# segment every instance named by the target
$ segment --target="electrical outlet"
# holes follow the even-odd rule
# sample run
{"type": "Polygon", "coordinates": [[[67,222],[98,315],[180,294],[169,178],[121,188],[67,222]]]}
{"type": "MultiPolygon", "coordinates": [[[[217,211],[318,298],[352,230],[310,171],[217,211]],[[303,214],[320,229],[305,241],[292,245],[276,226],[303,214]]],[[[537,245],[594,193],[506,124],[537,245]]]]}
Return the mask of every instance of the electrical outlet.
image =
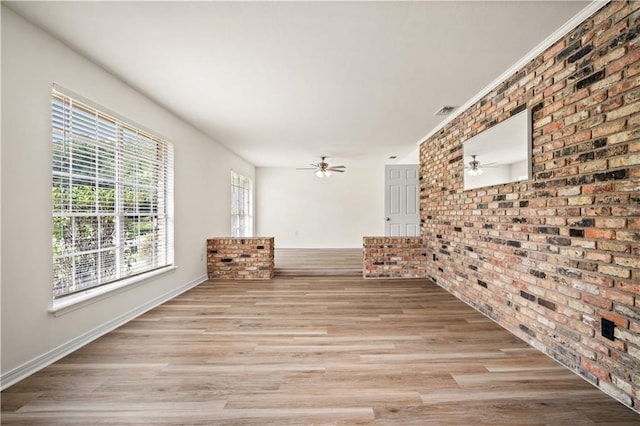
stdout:
{"type": "Polygon", "coordinates": [[[614,332],[615,328],[615,323],[605,318],[601,318],[601,330],[602,336],[610,340],[615,340],[614,332]]]}

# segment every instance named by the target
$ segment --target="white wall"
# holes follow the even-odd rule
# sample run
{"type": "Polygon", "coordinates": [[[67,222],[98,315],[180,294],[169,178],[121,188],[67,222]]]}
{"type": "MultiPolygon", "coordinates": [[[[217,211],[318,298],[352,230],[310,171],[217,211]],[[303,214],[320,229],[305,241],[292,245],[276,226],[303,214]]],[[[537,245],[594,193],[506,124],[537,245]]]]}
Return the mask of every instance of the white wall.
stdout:
{"type": "Polygon", "coordinates": [[[416,144],[416,147],[409,153],[403,157],[398,160],[394,161],[394,164],[400,164],[398,165],[409,164],[420,164],[419,152],[420,150],[420,145],[416,144]]]}
{"type": "Polygon", "coordinates": [[[80,340],[120,318],[139,309],[150,301],[200,282],[206,277],[204,254],[206,237],[230,235],[230,168],[250,177],[256,177],[254,168],[150,100],[2,6],[2,141],[1,212],[2,360],[1,372],[4,379],[34,366],[71,342],[80,340]],[[175,144],[175,244],[177,269],[107,298],[57,317],[48,312],[52,304],[51,213],[51,90],[54,82],[165,137],[175,144]]]}
{"type": "Polygon", "coordinates": [[[334,174],[328,178],[317,178],[311,171],[286,168],[256,168],[257,181],[256,201],[257,235],[262,236],[274,236],[276,248],[355,248],[362,247],[362,236],[384,235],[384,165],[374,167],[347,167],[347,172],[340,174],[334,174]]]}

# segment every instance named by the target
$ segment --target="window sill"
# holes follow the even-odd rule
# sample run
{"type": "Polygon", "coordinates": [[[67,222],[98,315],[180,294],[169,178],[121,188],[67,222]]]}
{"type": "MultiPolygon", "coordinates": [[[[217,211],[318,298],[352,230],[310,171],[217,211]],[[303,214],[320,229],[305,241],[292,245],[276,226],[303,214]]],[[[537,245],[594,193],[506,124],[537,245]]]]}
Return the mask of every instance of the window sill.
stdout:
{"type": "Polygon", "coordinates": [[[114,283],[90,289],[71,295],[53,301],[52,306],[49,311],[53,316],[58,317],[102,300],[129,289],[136,285],[140,284],[146,280],[169,272],[178,268],[175,266],[169,266],[121,280],[114,283]]]}

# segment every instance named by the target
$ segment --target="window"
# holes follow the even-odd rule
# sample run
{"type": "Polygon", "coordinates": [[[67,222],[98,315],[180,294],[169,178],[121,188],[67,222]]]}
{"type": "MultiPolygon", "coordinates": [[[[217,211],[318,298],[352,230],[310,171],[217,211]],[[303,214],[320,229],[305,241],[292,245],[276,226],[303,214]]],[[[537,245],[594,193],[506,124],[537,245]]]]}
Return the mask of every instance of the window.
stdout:
{"type": "Polygon", "coordinates": [[[253,223],[252,214],[252,183],[251,179],[231,171],[231,228],[233,237],[248,237],[252,236],[252,227],[253,223]]]}
{"type": "Polygon", "coordinates": [[[115,117],[54,89],[52,99],[52,173],[53,229],[52,238],[53,260],[53,297],[58,298],[173,264],[173,149],[172,145],[115,117]]]}

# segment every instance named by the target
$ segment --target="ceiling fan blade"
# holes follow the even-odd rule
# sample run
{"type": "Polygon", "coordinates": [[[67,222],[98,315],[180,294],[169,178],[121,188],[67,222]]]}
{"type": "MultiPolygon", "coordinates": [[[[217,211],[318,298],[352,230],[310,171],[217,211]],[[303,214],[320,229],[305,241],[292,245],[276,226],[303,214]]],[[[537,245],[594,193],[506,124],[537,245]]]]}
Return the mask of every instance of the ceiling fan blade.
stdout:
{"type": "Polygon", "coordinates": [[[317,172],[334,172],[343,173],[347,167],[343,165],[331,166],[324,160],[328,157],[322,157],[322,162],[315,164],[308,164],[312,167],[307,167],[295,168],[298,170],[314,170],[317,172]]]}

